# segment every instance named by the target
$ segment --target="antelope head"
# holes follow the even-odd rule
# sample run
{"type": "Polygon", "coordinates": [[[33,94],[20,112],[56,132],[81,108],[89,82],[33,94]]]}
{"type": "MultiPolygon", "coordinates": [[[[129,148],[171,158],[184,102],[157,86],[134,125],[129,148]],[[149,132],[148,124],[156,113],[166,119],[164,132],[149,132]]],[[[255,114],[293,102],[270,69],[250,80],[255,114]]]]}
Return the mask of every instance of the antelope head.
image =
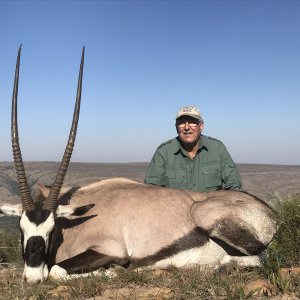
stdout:
{"type": "MultiPolygon", "coordinates": [[[[57,202],[68,167],[74,146],[79,116],[80,108],[82,85],[84,58],[84,46],[82,52],[78,83],[76,101],[74,111],[72,124],[67,144],[59,169],[49,194],[42,207],[36,206],[31,195],[22,158],[19,142],[17,119],[17,103],[21,46],[19,47],[17,59],[12,100],[11,129],[13,154],[17,177],[19,184],[19,191],[21,202],[19,205],[4,205],[0,206],[0,214],[12,215],[16,215],[20,217],[20,223],[22,250],[24,264],[23,279],[28,282],[35,283],[44,281],[48,276],[47,257],[48,259],[51,240],[51,235],[54,229],[56,218],[63,216],[67,217],[71,215],[75,215],[78,211],[79,207],[67,205],[63,206],[58,206],[57,202]]],[[[90,205],[85,208],[80,206],[82,215],[82,208],[86,211],[94,205],[90,205]]]]}

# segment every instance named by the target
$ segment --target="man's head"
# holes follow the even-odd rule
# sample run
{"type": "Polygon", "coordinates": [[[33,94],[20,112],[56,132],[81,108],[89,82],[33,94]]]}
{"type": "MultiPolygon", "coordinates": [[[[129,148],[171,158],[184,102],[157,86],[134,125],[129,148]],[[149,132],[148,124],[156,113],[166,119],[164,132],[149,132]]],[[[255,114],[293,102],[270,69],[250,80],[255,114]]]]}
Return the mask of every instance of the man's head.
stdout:
{"type": "Polygon", "coordinates": [[[198,108],[194,106],[186,106],[181,108],[178,112],[176,116],[176,129],[180,139],[183,144],[187,145],[191,145],[191,146],[197,143],[204,127],[203,119],[202,118],[200,112],[198,108]]]}

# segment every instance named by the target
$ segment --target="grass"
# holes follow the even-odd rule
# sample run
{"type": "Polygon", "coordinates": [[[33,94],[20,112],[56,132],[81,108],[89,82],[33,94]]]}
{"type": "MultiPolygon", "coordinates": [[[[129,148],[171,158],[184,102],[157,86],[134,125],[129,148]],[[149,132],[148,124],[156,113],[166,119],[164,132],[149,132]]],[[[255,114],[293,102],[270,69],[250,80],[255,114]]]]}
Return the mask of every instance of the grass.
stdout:
{"type": "Polygon", "coordinates": [[[283,276],[279,269],[283,268],[300,267],[300,194],[298,194],[285,196],[277,195],[272,199],[274,211],[279,228],[275,237],[267,252],[262,270],[264,274],[272,283],[276,285],[281,292],[296,292],[300,297],[300,283],[299,285],[300,279],[291,277],[289,281],[283,276]]]}
{"type": "Polygon", "coordinates": [[[274,206],[275,216],[279,225],[279,229],[277,233],[276,237],[270,248],[269,254],[275,259],[276,263],[274,264],[280,267],[291,267],[295,265],[300,265],[300,195],[290,195],[286,198],[282,198],[279,194],[274,200],[274,206]]]}
{"type": "MultiPolygon", "coordinates": [[[[173,292],[173,299],[187,299],[191,300],[208,299],[259,299],[253,293],[245,294],[243,287],[247,281],[260,278],[267,279],[276,287],[273,293],[278,294],[288,293],[300,297],[300,278],[292,275],[287,278],[282,276],[280,269],[290,267],[300,267],[300,195],[289,195],[284,197],[277,195],[272,199],[276,219],[279,225],[278,231],[264,258],[263,267],[259,268],[248,268],[240,269],[233,265],[226,266],[217,271],[200,268],[195,268],[187,270],[181,270],[174,268],[159,272],[143,272],[119,270],[116,278],[109,278],[105,276],[71,279],[73,280],[48,280],[44,283],[32,286],[21,282],[22,266],[21,254],[18,232],[14,227],[1,228],[0,235],[0,299],[36,300],[53,299],[86,299],[102,295],[107,289],[114,290],[128,288],[132,291],[131,295],[123,299],[136,299],[134,291],[140,287],[148,287],[166,289],[173,292]]],[[[157,299],[154,296],[146,299],[157,299]]]]}
{"type": "Polygon", "coordinates": [[[17,227],[17,218],[7,217],[2,217],[0,220],[0,266],[4,266],[8,264],[21,264],[22,262],[21,251],[21,247],[19,239],[19,231],[17,227]]]}

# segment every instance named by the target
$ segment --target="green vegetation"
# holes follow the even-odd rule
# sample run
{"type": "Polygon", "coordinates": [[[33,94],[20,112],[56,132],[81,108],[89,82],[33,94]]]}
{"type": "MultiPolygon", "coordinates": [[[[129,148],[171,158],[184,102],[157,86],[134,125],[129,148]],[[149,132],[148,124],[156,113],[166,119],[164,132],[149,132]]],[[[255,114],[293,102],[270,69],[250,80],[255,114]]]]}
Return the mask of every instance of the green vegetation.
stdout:
{"type": "MultiPolygon", "coordinates": [[[[300,195],[291,195],[284,197],[278,195],[270,202],[273,203],[275,216],[279,225],[278,233],[267,251],[262,268],[248,268],[240,269],[233,265],[226,266],[217,271],[197,268],[186,270],[180,270],[175,268],[164,271],[154,272],[129,272],[122,269],[118,271],[118,277],[110,278],[105,276],[71,279],[73,280],[48,280],[44,283],[31,286],[21,282],[22,271],[21,254],[18,232],[14,224],[4,229],[1,223],[0,240],[0,299],[42,300],[47,299],[86,299],[103,294],[105,290],[112,289],[130,288],[133,292],[137,287],[158,287],[162,289],[171,289],[174,293],[173,299],[249,299],[268,299],[255,297],[254,292],[246,293],[243,288],[247,282],[258,278],[267,279],[274,285],[273,295],[287,293],[300,297],[300,282],[299,275],[292,274],[287,277],[282,277],[281,268],[300,267],[300,195]]],[[[136,299],[134,293],[127,299],[136,299]]]]}
{"type": "Polygon", "coordinates": [[[18,222],[17,218],[9,217],[1,217],[0,220],[0,266],[4,266],[14,264],[21,265],[22,263],[21,250],[21,246],[19,241],[20,237],[19,231],[17,226],[18,222]]]}
{"type": "Polygon", "coordinates": [[[275,216],[279,225],[279,229],[277,233],[276,237],[270,248],[270,257],[275,256],[276,264],[280,267],[291,267],[296,265],[300,266],[300,194],[296,195],[290,195],[285,198],[278,196],[275,199],[274,209],[275,211],[275,216]]]}
{"type": "Polygon", "coordinates": [[[299,295],[300,284],[295,281],[300,281],[300,279],[293,278],[293,275],[288,282],[287,278],[283,278],[280,269],[283,268],[300,267],[300,194],[296,194],[283,197],[280,195],[275,195],[273,199],[272,199],[275,216],[279,227],[277,234],[272,243],[269,247],[267,252],[262,270],[269,280],[278,287],[281,292],[291,291],[298,288],[298,293],[299,295]]]}

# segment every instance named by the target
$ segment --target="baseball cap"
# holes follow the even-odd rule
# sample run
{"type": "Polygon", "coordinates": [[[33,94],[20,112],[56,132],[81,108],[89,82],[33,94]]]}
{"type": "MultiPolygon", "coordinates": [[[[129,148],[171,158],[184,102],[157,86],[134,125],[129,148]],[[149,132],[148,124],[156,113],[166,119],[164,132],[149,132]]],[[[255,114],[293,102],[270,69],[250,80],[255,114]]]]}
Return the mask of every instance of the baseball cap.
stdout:
{"type": "Polygon", "coordinates": [[[177,111],[176,119],[180,118],[182,116],[189,116],[194,118],[200,121],[202,120],[199,109],[195,106],[185,106],[181,108],[180,108],[178,112],[177,111]]]}

